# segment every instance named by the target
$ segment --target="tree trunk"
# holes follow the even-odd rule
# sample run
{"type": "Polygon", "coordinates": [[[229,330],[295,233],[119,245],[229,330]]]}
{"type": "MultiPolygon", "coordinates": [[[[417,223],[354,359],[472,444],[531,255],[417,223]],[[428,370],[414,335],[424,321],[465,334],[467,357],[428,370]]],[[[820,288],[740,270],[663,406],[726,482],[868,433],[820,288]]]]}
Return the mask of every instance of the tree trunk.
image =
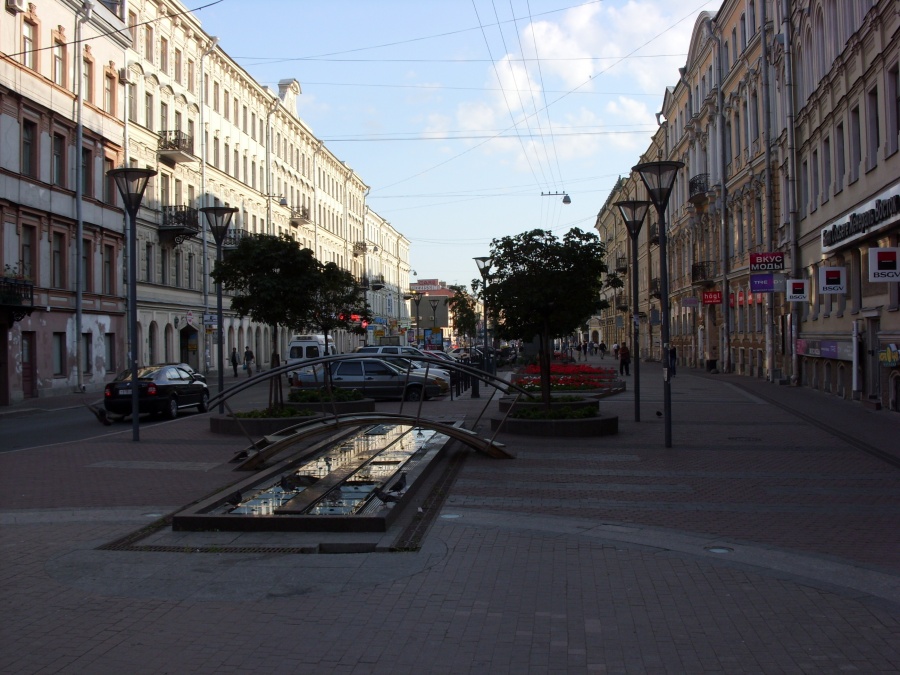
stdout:
{"type": "MultiPolygon", "coordinates": [[[[280,373],[277,377],[273,377],[269,379],[270,386],[269,389],[269,408],[282,408],[284,403],[282,385],[280,373]]],[[[270,369],[281,365],[278,352],[278,327],[273,325],[272,336],[272,346],[270,362],[270,369]]]]}
{"type": "Polygon", "coordinates": [[[550,340],[549,331],[545,328],[539,336],[539,363],[540,377],[541,397],[545,407],[549,411],[551,399],[551,391],[550,368],[552,355],[550,349],[550,340]]]}

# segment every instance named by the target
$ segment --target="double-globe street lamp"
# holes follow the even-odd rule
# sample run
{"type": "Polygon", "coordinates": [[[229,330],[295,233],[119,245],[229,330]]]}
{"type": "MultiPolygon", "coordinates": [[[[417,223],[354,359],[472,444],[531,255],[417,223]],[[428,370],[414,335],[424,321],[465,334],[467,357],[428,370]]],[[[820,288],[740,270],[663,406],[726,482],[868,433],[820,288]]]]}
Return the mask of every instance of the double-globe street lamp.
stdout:
{"type": "MultiPolygon", "coordinates": [[[[218,206],[200,208],[206,217],[208,226],[215,240],[217,265],[221,265],[223,244],[227,236],[229,227],[233,216],[238,210],[236,207],[218,206]]],[[[216,285],[217,311],[217,345],[218,391],[219,395],[224,389],[224,363],[222,291],[222,285],[220,280],[216,285]]],[[[219,413],[224,415],[224,401],[220,398],[219,413]]]]}
{"type": "Polygon", "coordinates": [[[669,299],[667,258],[667,242],[665,212],[678,171],[685,166],[681,161],[658,161],[635,165],[632,170],[638,172],[648,192],[649,197],[657,211],[659,224],[661,323],[662,358],[664,381],[664,406],[665,448],[672,448],[671,401],[671,367],[669,299]]]}
{"type": "Polygon", "coordinates": [[[640,374],[639,317],[638,280],[637,268],[638,262],[638,239],[646,213],[651,205],[650,201],[623,200],[615,203],[619,210],[631,238],[632,261],[631,266],[632,294],[633,307],[632,314],[633,334],[632,349],[635,356],[633,365],[634,369],[633,389],[634,393],[634,416],[635,422],[640,422],[640,374]]]}
{"type": "Polygon", "coordinates": [[[436,312],[438,307],[440,303],[440,300],[436,298],[432,299],[429,299],[429,303],[432,309],[432,318],[433,322],[432,337],[432,345],[434,345],[434,342],[437,325],[437,321],[436,312]]]}
{"type": "Polygon", "coordinates": [[[420,305],[422,298],[422,294],[418,291],[413,291],[407,296],[404,297],[407,299],[411,299],[415,306],[416,310],[416,316],[415,339],[417,346],[419,345],[419,341],[418,337],[420,320],[420,305]]]}
{"type": "Polygon", "coordinates": [[[137,230],[137,216],[149,179],[157,174],[157,170],[137,168],[120,168],[108,170],[107,174],[113,178],[123,201],[124,208],[129,217],[128,244],[128,312],[131,347],[130,353],[131,365],[131,408],[133,437],[134,441],[140,441],[139,422],[138,359],[137,314],[137,246],[136,242],[137,230]]]}

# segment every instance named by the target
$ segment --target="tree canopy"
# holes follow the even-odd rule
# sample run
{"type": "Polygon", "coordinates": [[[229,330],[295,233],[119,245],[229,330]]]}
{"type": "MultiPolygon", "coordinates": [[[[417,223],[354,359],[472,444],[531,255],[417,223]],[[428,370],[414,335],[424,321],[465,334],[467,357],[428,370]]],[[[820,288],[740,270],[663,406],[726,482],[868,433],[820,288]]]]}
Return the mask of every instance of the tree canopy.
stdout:
{"type": "Polygon", "coordinates": [[[453,323],[458,333],[467,336],[474,336],[476,331],[477,325],[476,303],[474,298],[468,293],[466,285],[450,285],[449,288],[454,291],[454,295],[448,299],[448,305],[453,319],[453,323]]]}
{"type": "Polygon", "coordinates": [[[336,329],[343,329],[358,333],[364,333],[363,323],[371,320],[364,290],[349,271],[341,269],[336,263],[330,262],[318,267],[318,282],[314,288],[314,305],[306,323],[318,329],[325,337],[327,345],[329,334],[336,329]]]}
{"type": "Polygon", "coordinates": [[[491,241],[491,271],[487,285],[478,280],[472,283],[482,291],[500,337],[508,339],[539,337],[542,395],[545,402],[550,401],[550,347],[552,338],[570,334],[596,311],[598,297],[603,286],[602,275],[607,269],[604,260],[605,246],[595,234],[573,228],[560,240],[551,232],[538,229],[491,241]]]}

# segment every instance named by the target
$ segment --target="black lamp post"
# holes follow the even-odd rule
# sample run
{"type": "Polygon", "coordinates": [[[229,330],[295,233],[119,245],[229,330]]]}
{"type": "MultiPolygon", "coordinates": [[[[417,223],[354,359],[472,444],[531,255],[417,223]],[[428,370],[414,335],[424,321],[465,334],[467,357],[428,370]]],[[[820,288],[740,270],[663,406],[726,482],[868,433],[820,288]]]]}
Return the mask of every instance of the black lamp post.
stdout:
{"type": "Polygon", "coordinates": [[[420,345],[418,335],[420,320],[419,309],[422,298],[422,294],[418,291],[413,291],[410,295],[412,300],[415,305],[416,311],[416,319],[415,338],[417,346],[420,345]]]}
{"type": "Polygon", "coordinates": [[[432,343],[433,343],[436,330],[436,310],[440,303],[440,299],[430,299],[429,303],[432,309],[433,315],[432,314],[433,322],[432,343]]]}
{"type": "MultiPolygon", "coordinates": [[[[227,236],[230,223],[233,216],[238,210],[236,207],[218,206],[200,208],[206,216],[208,226],[214,238],[216,245],[216,254],[217,264],[221,264],[222,258],[222,249],[224,241],[227,236]]],[[[217,344],[218,394],[224,390],[223,316],[222,305],[222,285],[220,281],[216,284],[217,304],[217,344]]],[[[224,414],[224,403],[220,398],[219,409],[219,414],[224,414]]]]}
{"type": "Polygon", "coordinates": [[[136,262],[137,248],[136,240],[137,228],[136,224],[137,216],[149,179],[157,174],[157,170],[136,168],[117,168],[107,172],[115,181],[123,202],[124,208],[129,217],[128,268],[128,296],[129,330],[131,338],[131,381],[133,441],[140,441],[139,422],[138,360],[137,313],[136,299],[137,293],[137,266],[136,262]]]}
{"type": "Polygon", "coordinates": [[[665,218],[665,212],[678,171],[684,167],[684,163],[676,161],[660,161],[639,164],[632,168],[638,172],[658,213],[659,227],[661,322],[662,357],[664,380],[664,404],[665,448],[672,447],[670,361],[670,326],[667,257],[667,242],[665,218]]]}
{"type": "MultiPolygon", "coordinates": [[[[490,360],[489,345],[489,316],[486,292],[484,298],[484,323],[485,337],[484,364],[483,368],[487,372],[493,373],[493,364],[490,360]]],[[[475,257],[474,259],[483,280],[485,291],[489,280],[492,261],[491,257],[475,257]]]]}
{"type": "Polygon", "coordinates": [[[634,419],[636,423],[640,421],[640,360],[639,337],[639,309],[637,264],[638,266],[638,239],[646,213],[651,205],[649,201],[624,200],[615,203],[619,210],[630,236],[632,244],[632,264],[631,269],[633,312],[632,310],[633,333],[632,349],[634,353],[633,365],[634,369],[633,387],[635,403],[634,419]]]}

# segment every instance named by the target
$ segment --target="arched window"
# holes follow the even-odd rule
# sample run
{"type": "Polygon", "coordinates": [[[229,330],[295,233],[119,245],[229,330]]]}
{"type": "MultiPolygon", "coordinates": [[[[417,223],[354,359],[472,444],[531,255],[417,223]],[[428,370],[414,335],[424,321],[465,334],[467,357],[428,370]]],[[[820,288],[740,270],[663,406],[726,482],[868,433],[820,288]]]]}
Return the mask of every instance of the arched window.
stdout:
{"type": "Polygon", "coordinates": [[[748,10],[749,8],[749,17],[750,35],[755,37],[756,31],[756,19],[755,4],[754,0],[750,0],[748,10]]]}
{"type": "Polygon", "coordinates": [[[826,61],[826,47],[827,43],[825,33],[825,26],[824,15],[820,7],[816,12],[815,25],[814,29],[815,31],[814,41],[815,49],[815,75],[813,79],[813,84],[818,84],[824,76],[828,69],[828,65],[826,61]]]}

